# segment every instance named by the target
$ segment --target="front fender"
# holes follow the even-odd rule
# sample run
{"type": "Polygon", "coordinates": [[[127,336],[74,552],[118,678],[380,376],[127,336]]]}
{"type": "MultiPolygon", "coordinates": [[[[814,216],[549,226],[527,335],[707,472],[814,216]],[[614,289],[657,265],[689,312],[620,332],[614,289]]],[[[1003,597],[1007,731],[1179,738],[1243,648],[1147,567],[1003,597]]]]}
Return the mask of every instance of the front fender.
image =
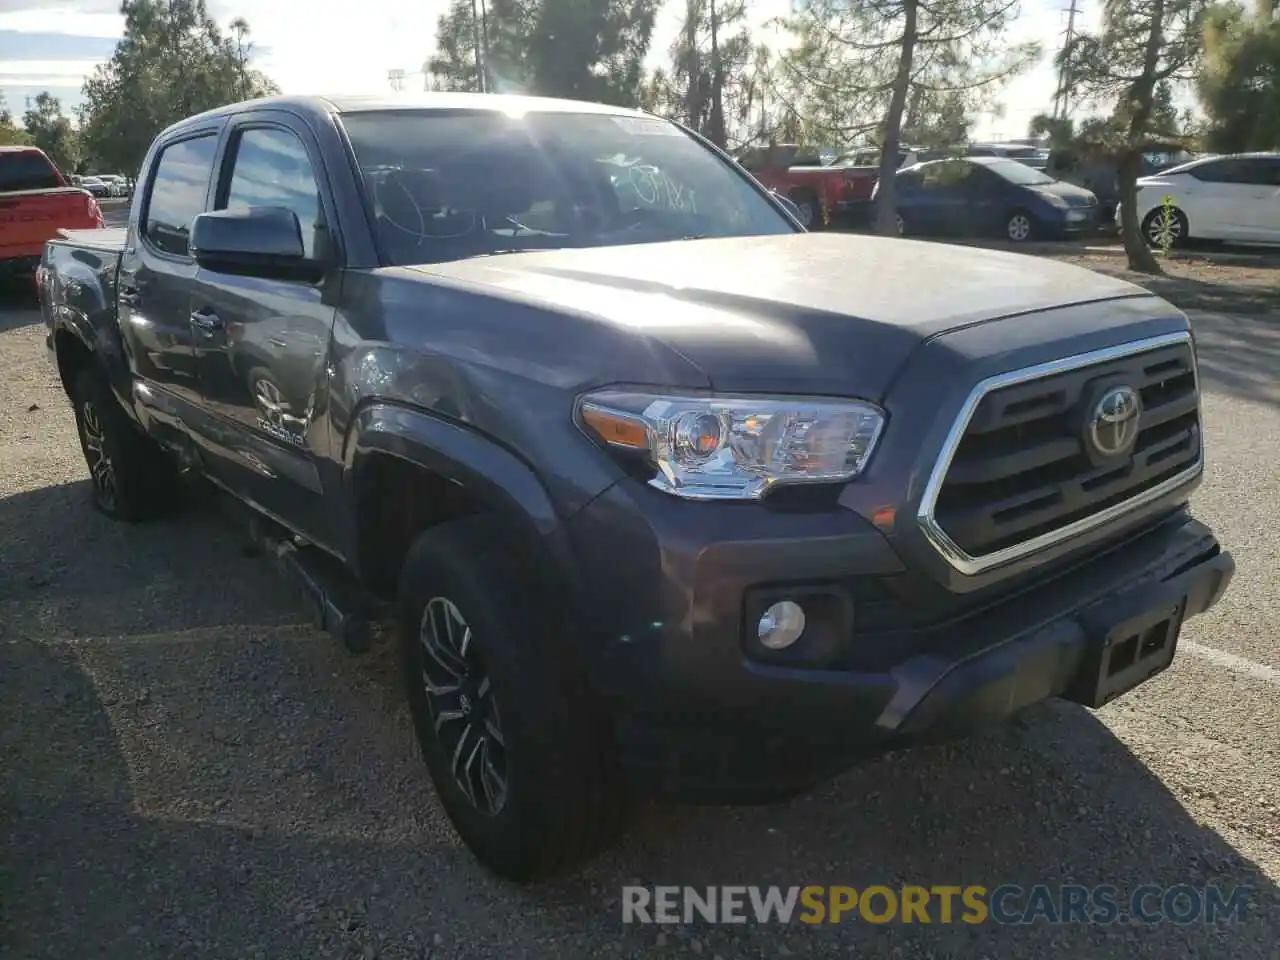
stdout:
{"type": "MultiPolygon", "coordinates": [[[[511,524],[513,536],[533,548],[538,559],[552,561],[542,572],[556,571],[560,587],[572,590],[576,582],[568,541],[563,530],[563,520],[544,485],[528,463],[492,439],[468,427],[405,405],[376,401],[361,408],[351,422],[343,448],[343,487],[349,503],[355,504],[361,467],[372,454],[391,455],[461,485],[471,496],[511,524]]],[[[360,531],[355,529],[358,510],[346,511],[352,525],[347,542],[358,547],[360,531]]]]}

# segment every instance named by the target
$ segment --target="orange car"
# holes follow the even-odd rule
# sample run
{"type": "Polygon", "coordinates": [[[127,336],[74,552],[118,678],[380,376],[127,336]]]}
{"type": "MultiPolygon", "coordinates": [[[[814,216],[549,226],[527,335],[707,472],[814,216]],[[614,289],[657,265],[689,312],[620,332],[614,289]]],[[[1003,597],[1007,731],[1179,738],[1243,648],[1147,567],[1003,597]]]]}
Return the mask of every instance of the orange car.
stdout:
{"type": "Polygon", "coordinates": [[[0,280],[33,275],[40,261],[45,242],[55,237],[60,229],[102,228],[105,222],[97,201],[86,191],[70,185],[58,169],[40,149],[28,146],[0,146],[0,280]]]}

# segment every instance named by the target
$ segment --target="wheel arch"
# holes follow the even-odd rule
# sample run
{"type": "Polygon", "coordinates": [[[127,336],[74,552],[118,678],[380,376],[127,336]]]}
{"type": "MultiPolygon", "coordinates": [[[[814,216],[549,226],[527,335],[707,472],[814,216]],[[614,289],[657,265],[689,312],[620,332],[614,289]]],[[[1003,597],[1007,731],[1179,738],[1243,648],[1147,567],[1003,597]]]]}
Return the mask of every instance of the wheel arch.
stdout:
{"type": "Polygon", "coordinates": [[[470,427],[395,403],[375,402],[362,407],[353,418],[343,448],[343,487],[349,503],[348,555],[361,581],[378,595],[389,599],[405,555],[417,535],[432,525],[478,512],[499,516],[511,531],[513,549],[526,555],[530,571],[540,578],[542,587],[559,592],[573,589],[571,558],[561,519],[550,494],[529,464],[513,452],[470,427]]]}

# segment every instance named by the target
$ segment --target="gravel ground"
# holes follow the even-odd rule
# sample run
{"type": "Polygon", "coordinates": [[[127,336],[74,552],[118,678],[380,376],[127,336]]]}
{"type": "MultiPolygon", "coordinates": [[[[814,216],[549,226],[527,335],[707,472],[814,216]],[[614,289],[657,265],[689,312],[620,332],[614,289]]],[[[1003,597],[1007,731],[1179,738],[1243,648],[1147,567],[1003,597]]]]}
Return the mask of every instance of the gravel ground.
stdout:
{"type": "Polygon", "coordinates": [[[1160,260],[1164,273],[1160,277],[1129,271],[1122,245],[1107,237],[1093,241],[1012,243],[998,240],[959,241],[965,244],[1032,254],[1072,263],[1137,283],[1167,298],[1186,310],[1256,315],[1280,313],[1280,247],[1231,246],[1202,242],[1189,244],[1188,248],[1174,250],[1160,260]]]}
{"type": "Polygon", "coordinates": [[[1240,571],[1226,602],[1187,627],[1185,649],[1169,672],[1097,714],[1065,704],[1047,705],[1016,724],[962,744],[905,752],[857,768],[810,796],[773,808],[645,810],[621,846],[576,877],[535,889],[510,888],[476,867],[445,822],[417,755],[388,647],[356,659],[315,629],[266,565],[217,519],[199,514],[136,529],[112,525],[91,511],[71,414],[43,354],[42,328],[27,302],[0,307],[0,776],[0,956],[16,958],[505,958],[688,957],[1131,958],[1201,957],[1274,960],[1280,957],[1280,565],[1273,518],[1280,514],[1280,337],[1264,318],[1198,313],[1211,470],[1195,505],[1236,553],[1240,571]],[[1127,892],[1144,883],[1245,885],[1253,891],[1247,921],[1227,926],[867,925],[655,929],[621,924],[620,886],[634,882],[684,884],[1113,884],[1127,892]]]}

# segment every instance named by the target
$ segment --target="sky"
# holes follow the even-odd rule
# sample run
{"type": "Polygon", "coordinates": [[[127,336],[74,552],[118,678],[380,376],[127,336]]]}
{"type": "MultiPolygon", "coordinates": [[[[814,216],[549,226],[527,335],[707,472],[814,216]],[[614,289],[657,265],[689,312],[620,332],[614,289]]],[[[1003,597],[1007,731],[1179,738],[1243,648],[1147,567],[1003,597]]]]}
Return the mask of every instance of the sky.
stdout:
{"type": "MultiPolygon", "coordinates": [[[[256,47],[256,62],[287,94],[389,92],[388,70],[404,69],[406,90],[422,84],[422,66],[433,50],[435,25],[448,0],[363,0],[356,16],[349,0],[212,0],[211,11],[225,24],[238,15],[248,19],[256,47]]],[[[0,0],[0,87],[12,111],[20,116],[27,98],[47,89],[69,109],[79,101],[82,82],[97,64],[108,58],[124,27],[117,0],[0,0]]],[[[1069,0],[1022,0],[1022,9],[1010,35],[1011,43],[1035,38],[1047,49],[1042,62],[1002,91],[1003,115],[982,116],[974,133],[977,140],[1025,137],[1031,117],[1050,108],[1056,79],[1049,59],[1053,48],[1061,44],[1069,0]]],[[[650,58],[655,66],[663,60],[678,23],[680,5],[668,0],[657,24],[650,58]]],[[[789,0],[751,0],[751,18],[759,31],[768,20],[787,12],[789,0]]],[[[1095,25],[1102,0],[1078,0],[1078,25],[1088,29],[1095,25]]]]}

